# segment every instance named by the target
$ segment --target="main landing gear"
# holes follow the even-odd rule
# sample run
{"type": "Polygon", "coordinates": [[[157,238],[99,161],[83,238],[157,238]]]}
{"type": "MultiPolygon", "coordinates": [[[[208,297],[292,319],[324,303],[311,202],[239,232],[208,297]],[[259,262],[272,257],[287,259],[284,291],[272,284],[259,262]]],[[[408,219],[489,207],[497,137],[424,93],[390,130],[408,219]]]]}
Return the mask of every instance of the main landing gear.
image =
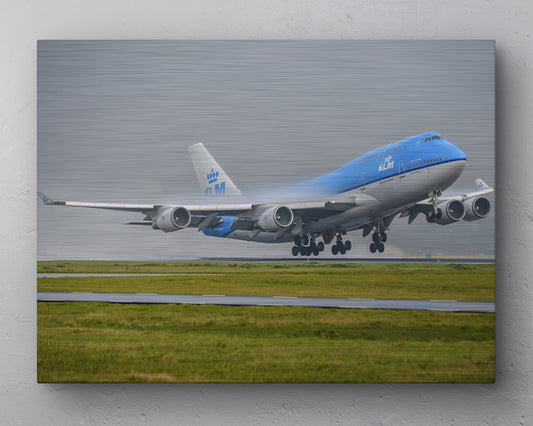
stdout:
{"type": "Polygon", "coordinates": [[[384,232],[374,232],[372,236],[373,241],[370,245],[370,249],[371,253],[375,253],[377,250],[380,254],[384,252],[384,244],[387,240],[387,234],[384,232]]]}
{"type": "Polygon", "coordinates": [[[348,240],[345,242],[342,241],[342,236],[341,234],[337,234],[337,236],[336,243],[331,246],[331,251],[333,255],[335,255],[339,254],[343,255],[352,248],[352,243],[348,240]]]}
{"type": "Polygon", "coordinates": [[[372,242],[369,247],[371,253],[377,253],[375,252],[383,253],[385,249],[384,243],[387,241],[388,237],[385,231],[391,223],[394,216],[386,218],[381,218],[377,220],[371,225],[366,225],[363,229],[363,237],[364,237],[374,231],[372,234],[372,242]]]}
{"type": "MultiPolygon", "coordinates": [[[[307,234],[302,237],[298,236],[294,238],[294,245],[292,248],[292,255],[295,256],[301,255],[302,256],[312,256],[310,255],[318,256],[325,249],[325,245],[323,241],[315,242],[315,236],[309,237],[307,234]]],[[[333,255],[339,254],[343,255],[353,247],[350,241],[342,242],[342,234],[337,234],[336,242],[331,247],[331,251],[333,255]]],[[[332,236],[328,238],[334,237],[332,236]]]]}
{"type": "Polygon", "coordinates": [[[323,251],[325,247],[324,243],[320,240],[317,244],[314,237],[310,237],[306,235],[302,237],[298,236],[294,237],[294,244],[295,244],[292,248],[292,252],[293,256],[297,256],[299,254],[302,256],[308,256],[312,255],[317,256],[323,251]]]}

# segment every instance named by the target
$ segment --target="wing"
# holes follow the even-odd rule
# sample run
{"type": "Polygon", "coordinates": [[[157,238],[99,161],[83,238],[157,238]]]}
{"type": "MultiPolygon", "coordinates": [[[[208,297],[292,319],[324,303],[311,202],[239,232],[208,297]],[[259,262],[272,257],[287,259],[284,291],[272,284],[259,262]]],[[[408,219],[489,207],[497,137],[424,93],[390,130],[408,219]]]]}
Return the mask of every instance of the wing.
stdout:
{"type": "Polygon", "coordinates": [[[195,227],[201,230],[218,226],[223,222],[223,217],[230,216],[234,218],[231,229],[251,230],[257,227],[266,231],[278,231],[284,229],[288,232],[294,228],[295,224],[331,216],[352,208],[357,205],[356,197],[350,197],[313,201],[286,202],[276,203],[270,202],[266,203],[210,204],[181,205],[165,204],[135,204],[101,203],[73,201],[56,201],[38,191],[39,197],[45,205],[51,205],[125,211],[141,213],[145,215],[144,220],[139,222],[129,222],[128,225],[152,225],[153,228],[168,232],[174,231],[188,227],[195,227]]]}

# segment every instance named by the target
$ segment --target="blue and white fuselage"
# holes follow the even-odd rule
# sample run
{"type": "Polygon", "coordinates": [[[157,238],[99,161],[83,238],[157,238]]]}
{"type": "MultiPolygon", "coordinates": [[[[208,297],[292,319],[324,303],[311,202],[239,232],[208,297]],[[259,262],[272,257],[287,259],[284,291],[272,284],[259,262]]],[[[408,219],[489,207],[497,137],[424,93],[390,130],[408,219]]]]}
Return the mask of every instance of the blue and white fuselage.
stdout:
{"type": "MultiPolygon", "coordinates": [[[[435,132],[427,132],[373,150],[351,161],[333,172],[299,184],[281,192],[278,196],[281,202],[290,206],[290,200],[308,201],[332,198],[354,198],[354,204],[351,208],[332,214],[321,214],[317,211],[314,217],[303,224],[302,234],[322,233],[326,230],[334,232],[345,232],[396,214],[407,206],[429,198],[433,194],[439,194],[455,182],[465,166],[467,159],[464,152],[435,132]]],[[[224,217],[222,222],[218,227],[202,230],[206,235],[267,242],[278,242],[291,241],[294,237],[289,233],[281,237],[276,233],[256,233],[252,230],[236,230],[231,227],[236,218],[224,217]]]]}

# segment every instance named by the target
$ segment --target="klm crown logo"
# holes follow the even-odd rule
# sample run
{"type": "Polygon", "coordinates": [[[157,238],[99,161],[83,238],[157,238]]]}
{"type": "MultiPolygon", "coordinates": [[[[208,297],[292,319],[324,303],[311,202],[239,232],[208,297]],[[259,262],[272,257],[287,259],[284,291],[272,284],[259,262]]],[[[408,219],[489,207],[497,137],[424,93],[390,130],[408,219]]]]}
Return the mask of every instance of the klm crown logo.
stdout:
{"type": "Polygon", "coordinates": [[[207,174],[207,178],[208,184],[211,184],[217,182],[219,174],[219,172],[214,172],[213,168],[212,170],[211,168],[211,172],[207,174]]]}
{"type": "Polygon", "coordinates": [[[386,170],[391,169],[394,167],[394,160],[392,160],[392,155],[389,154],[388,156],[384,158],[384,163],[378,166],[378,172],[382,172],[386,170]]]}
{"type": "Polygon", "coordinates": [[[219,172],[217,170],[216,172],[212,169],[206,176],[207,181],[209,185],[215,184],[213,191],[213,186],[208,186],[204,191],[205,196],[214,196],[221,195],[225,194],[225,181],[218,183],[219,172]]]}

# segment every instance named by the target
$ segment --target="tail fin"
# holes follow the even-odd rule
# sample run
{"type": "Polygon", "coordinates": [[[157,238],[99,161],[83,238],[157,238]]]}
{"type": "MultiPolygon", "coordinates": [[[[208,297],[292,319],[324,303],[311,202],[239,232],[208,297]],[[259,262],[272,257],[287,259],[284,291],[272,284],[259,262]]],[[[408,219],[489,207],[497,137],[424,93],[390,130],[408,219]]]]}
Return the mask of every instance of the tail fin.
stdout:
{"type": "Polygon", "coordinates": [[[225,172],[218,163],[207,150],[202,143],[198,143],[189,147],[189,152],[201,189],[205,196],[209,197],[216,196],[240,196],[242,193],[225,172]]]}

